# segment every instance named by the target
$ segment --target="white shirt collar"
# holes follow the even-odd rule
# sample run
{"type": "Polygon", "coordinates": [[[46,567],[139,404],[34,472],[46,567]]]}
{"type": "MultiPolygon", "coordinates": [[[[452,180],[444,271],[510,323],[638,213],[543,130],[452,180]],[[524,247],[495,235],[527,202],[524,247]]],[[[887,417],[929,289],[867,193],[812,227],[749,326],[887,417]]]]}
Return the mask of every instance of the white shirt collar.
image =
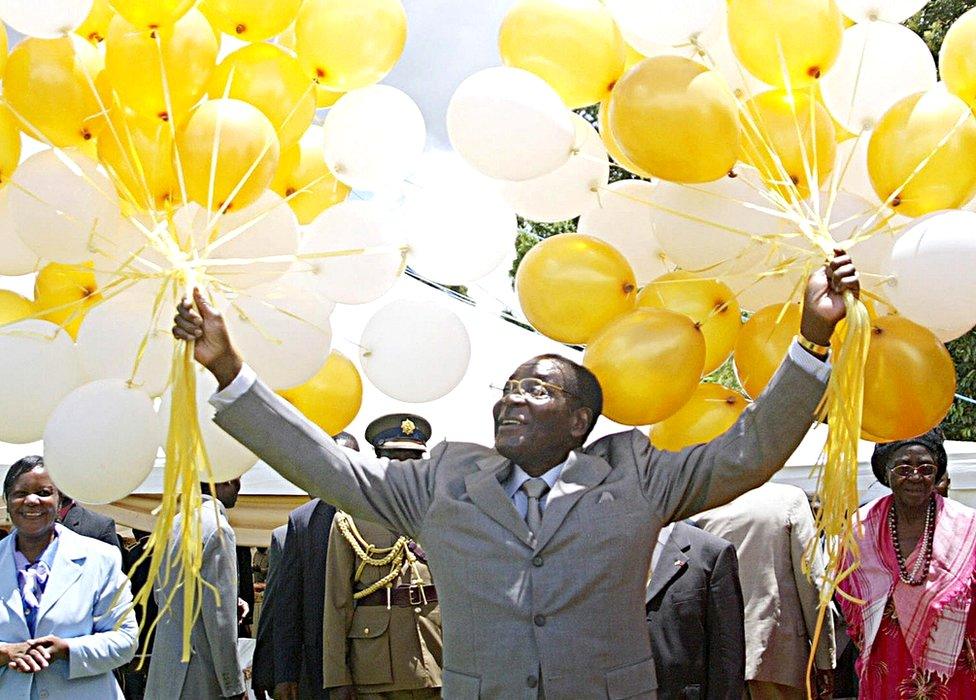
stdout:
{"type": "MultiPolygon", "coordinates": [[[[522,485],[532,477],[525,472],[519,465],[513,465],[512,473],[506,481],[505,489],[510,499],[518,492],[522,485]]],[[[547,471],[540,476],[548,485],[551,490],[559,478],[562,471],[576,459],[574,452],[570,452],[566,460],[547,471]]]]}

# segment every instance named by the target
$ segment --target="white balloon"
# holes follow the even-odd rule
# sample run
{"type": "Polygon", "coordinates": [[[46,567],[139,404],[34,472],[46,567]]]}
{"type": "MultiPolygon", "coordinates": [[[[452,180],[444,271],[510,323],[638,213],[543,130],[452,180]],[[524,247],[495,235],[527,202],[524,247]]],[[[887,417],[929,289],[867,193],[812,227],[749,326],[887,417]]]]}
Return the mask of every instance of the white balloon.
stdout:
{"type": "Polygon", "coordinates": [[[689,42],[708,26],[723,3],[719,0],[683,0],[679,3],[668,0],[607,0],[607,5],[616,20],[626,41],[643,55],[652,55],[648,51],[656,45],[672,46],[689,42]]]}
{"type": "Polygon", "coordinates": [[[70,33],[83,23],[92,8],[93,0],[0,0],[0,18],[14,29],[24,35],[45,39],[58,38],[70,33]]]}
{"type": "Polygon", "coordinates": [[[837,144],[835,162],[831,177],[839,179],[839,190],[855,195],[868,201],[877,204],[881,203],[871,183],[867,162],[867,151],[869,143],[868,133],[858,137],[845,140],[837,144]]]}
{"type": "Polygon", "coordinates": [[[88,380],[109,379],[132,380],[134,386],[154,397],[161,395],[168,384],[174,344],[170,330],[172,325],[171,296],[163,297],[161,311],[153,319],[153,304],[146,295],[122,293],[94,307],[86,314],[77,335],[77,348],[82,367],[88,380]],[[140,348],[143,353],[136,366],[140,348]]]}
{"type": "Polygon", "coordinates": [[[918,219],[906,229],[893,248],[889,269],[892,279],[887,290],[889,299],[903,316],[926,327],[950,330],[976,326],[976,306],[972,303],[976,296],[976,239],[972,236],[976,227],[976,213],[968,211],[949,210],[933,213],[918,219]]]}
{"type": "Polygon", "coordinates": [[[286,389],[303,383],[312,377],[324,364],[330,350],[332,335],[329,317],[334,307],[332,302],[319,296],[296,280],[290,280],[252,288],[232,301],[224,313],[232,336],[243,355],[261,378],[274,389],[286,389]]]}
{"type": "Polygon", "coordinates": [[[9,204],[17,233],[26,245],[40,258],[63,263],[80,263],[90,259],[102,237],[115,236],[120,222],[119,201],[115,189],[94,160],[74,149],[61,151],[47,150],[36,154],[21,163],[13,175],[13,186],[9,188],[9,204]]]}
{"type": "Polygon", "coordinates": [[[17,276],[33,272],[41,266],[36,254],[27,247],[16,231],[10,206],[8,193],[10,188],[0,188],[0,275],[11,276],[17,276]]]}
{"type": "Polygon", "coordinates": [[[608,184],[610,170],[607,152],[599,133],[586,119],[579,115],[573,114],[576,131],[576,139],[572,153],[568,161],[554,171],[540,177],[516,182],[504,181],[500,186],[501,193],[519,215],[531,220],[541,222],[556,222],[571,219],[598,204],[602,189],[608,184]]]}
{"type": "Polygon", "coordinates": [[[910,95],[930,89],[937,81],[935,62],[926,44],[915,32],[901,25],[884,22],[869,22],[855,25],[845,30],[841,50],[835,63],[819,82],[824,104],[836,120],[850,132],[856,134],[872,129],[893,104],[910,95]]]}
{"type": "Polygon", "coordinates": [[[426,402],[442,397],[455,388],[466,372],[470,358],[470,338],[462,321],[451,311],[441,306],[427,302],[413,302],[408,313],[404,313],[402,302],[394,302],[379,310],[365,326],[361,339],[360,361],[365,374],[380,391],[397,400],[408,402],[426,402]]]}
{"type": "Polygon", "coordinates": [[[480,71],[464,80],[452,97],[447,112],[447,126],[450,140],[455,150],[479,171],[491,177],[509,180],[526,180],[547,174],[564,164],[570,158],[575,138],[575,131],[571,115],[559,96],[543,79],[527,71],[509,67],[495,67],[480,71]]]}
{"type": "Polygon", "coordinates": [[[386,85],[374,85],[349,92],[339,99],[329,111],[323,124],[323,136],[325,161],[336,178],[355,189],[375,191],[396,185],[412,172],[423,152],[426,140],[426,130],[423,115],[414,101],[404,92],[386,85]]]}
{"type": "Polygon", "coordinates": [[[67,332],[49,321],[25,320],[0,328],[0,435],[0,441],[20,444],[38,440],[42,437],[45,425],[51,413],[66,395],[83,383],[83,377],[74,344],[67,332]]]}
{"type": "Polygon", "coordinates": [[[193,228],[201,233],[208,232],[206,239],[215,241],[211,246],[199,246],[206,257],[216,263],[207,267],[208,272],[236,289],[244,289],[273,282],[281,277],[291,268],[299,245],[299,233],[298,222],[291,208],[282,197],[271,191],[265,191],[255,202],[243,209],[220,217],[214,227],[207,227],[207,218],[213,214],[202,208],[198,208],[193,228]],[[242,265],[220,265],[220,259],[256,260],[242,265]],[[257,261],[267,257],[267,262],[257,261]]]}
{"type": "Polygon", "coordinates": [[[313,287],[320,293],[337,302],[348,304],[359,304],[373,301],[389,290],[395,282],[403,265],[402,236],[396,232],[389,208],[377,201],[346,200],[327,209],[305,229],[300,248],[303,258],[300,265],[310,267],[313,287]],[[370,252],[318,257],[330,252],[367,250],[370,252]]]}
{"type": "Polygon", "coordinates": [[[837,5],[844,15],[856,22],[873,22],[879,20],[891,23],[901,23],[915,14],[925,6],[928,0],[837,0],[837,5]]]}
{"type": "Polygon", "coordinates": [[[788,246],[774,238],[767,242],[754,242],[747,248],[738,261],[739,268],[731,272],[723,272],[717,276],[732,289],[742,309],[755,311],[769,305],[798,299],[801,292],[804,276],[821,263],[822,254],[816,253],[810,244],[801,238],[791,239],[788,246]]]}
{"type": "Polygon", "coordinates": [[[950,329],[930,328],[930,329],[942,343],[947,343],[960,337],[968,333],[972,328],[967,326],[962,328],[950,329]]]}
{"type": "Polygon", "coordinates": [[[109,503],[126,497],[146,479],[152,470],[162,437],[159,420],[149,395],[117,379],[104,379],[85,384],[68,395],[53,412],[44,431],[44,461],[52,479],[62,492],[81,502],[97,504],[109,503]]]}
{"type": "MultiPolygon", "coordinates": [[[[196,410],[202,438],[209,460],[213,479],[215,483],[231,480],[240,476],[254,465],[259,460],[256,456],[215,424],[213,420],[216,410],[207,400],[218,390],[217,381],[210,372],[195,365],[196,381],[196,410]]],[[[172,394],[168,391],[164,396],[160,405],[159,414],[164,436],[168,431],[172,402],[172,394]]],[[[208,475],[201,473],[201,480],[206,480],[208,475]]]]}
{"type": "Polygon", "coordinates": [[[581,214],[577,227],[578,233],[595,237],[610,243],[628,260],[635,274],[638,286],[643,286],[653,279],[670,271],[667,256],[655,235],[653,210],[650,204],[657,183],[640,180],[622,180],[609,185],[600,198],[599,205],[581,214]]]}
{"type": "Polygon", "coordinates": [[[693,185],[686,185],[660,181],[652,193],[651,206],[654,234],[671,260],[685,270],[715,273],[744,268],[742,259],[751,243],[750,236],[763,236],[782,231],[784,219],[767,212],[773,206],[758,193],[763,187],[754,170],[740,165],[736,167],[736,177],[724,177],[712,182],[693,185]]]}
{"type": "Polygon", "coordinates": [[[515,212],[496,190],[493,182],[475,172],[453,153],[438,153],[425,155],[424,164],[413,180],[417,186],[406,194],[401,210],[395,216],[409,247],[408,262],[412,269],[422,276],[450,285],[469,283],[487,275],[507,258],[514,257],[517,222],[515,212]]]}
{"type": "Polygon", "coordinates": [[[103,287],[122,275],[132,278],[154,274],[173,265],[172,260],[181,262],[186,258],[175,242],[164,243],[168,238],[172,241],[181,240],[177,235],[190,236],[194,218],[202,206],[190,204],[175,211],[171,217],[155,220],[149,215],[143,213],[122,218],[114,232],[106,232],[100,239],[92,255],[95,276],[99,286],[103,287]],[[177,233],[170,233],[171,229],[177,233]]]}

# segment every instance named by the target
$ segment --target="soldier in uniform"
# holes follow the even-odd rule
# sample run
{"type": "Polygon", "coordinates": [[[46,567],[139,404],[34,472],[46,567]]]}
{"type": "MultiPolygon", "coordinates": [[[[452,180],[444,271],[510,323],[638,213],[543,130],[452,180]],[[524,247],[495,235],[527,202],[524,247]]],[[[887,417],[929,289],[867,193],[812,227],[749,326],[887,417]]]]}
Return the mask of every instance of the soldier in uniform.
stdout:
{"type": "MultiPolygon", "coordinates": [[[[391,532],[379,525],[338,512],[333,522],[328,545],[323,635],[325,687],[330,689],[332,698],[415,700],[440,697],[442,646],[440,610],[423,549],[411,539],[391,532]]],[[[402,460],[422,457],[432,430],[424,418],[409,414],[391,414],[376,419],[367,427],[365,435],[379,457],[402,460]]]]}

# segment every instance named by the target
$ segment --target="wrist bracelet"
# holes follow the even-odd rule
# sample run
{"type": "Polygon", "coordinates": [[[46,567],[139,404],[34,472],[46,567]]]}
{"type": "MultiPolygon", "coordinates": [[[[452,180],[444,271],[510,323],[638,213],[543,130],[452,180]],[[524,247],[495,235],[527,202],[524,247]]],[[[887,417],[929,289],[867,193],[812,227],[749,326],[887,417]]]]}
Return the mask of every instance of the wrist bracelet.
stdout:
{"type": "Polygon", "coordinates": [[[813,354],[821,356],[828,356],[831,347],[827,344],[826,346],[817,344],[804,337],[802,334],[796,335],[796,339],[799,345],[813,354]]]}

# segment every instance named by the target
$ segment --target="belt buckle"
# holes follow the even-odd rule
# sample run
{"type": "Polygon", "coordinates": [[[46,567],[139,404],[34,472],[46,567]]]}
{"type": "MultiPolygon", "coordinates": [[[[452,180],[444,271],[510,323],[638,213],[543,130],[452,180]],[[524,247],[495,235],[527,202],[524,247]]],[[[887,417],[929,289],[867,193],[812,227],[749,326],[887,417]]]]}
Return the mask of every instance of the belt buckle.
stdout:
{"type": "Polygon", "coordinates": [[[422,588],[418,586],[410,585],[408,589],[408,601],[411,606],[419,606],[426,603],[422,588]],[[416,601],[415,598],[415,592],[416,594],[416,601]]]}

